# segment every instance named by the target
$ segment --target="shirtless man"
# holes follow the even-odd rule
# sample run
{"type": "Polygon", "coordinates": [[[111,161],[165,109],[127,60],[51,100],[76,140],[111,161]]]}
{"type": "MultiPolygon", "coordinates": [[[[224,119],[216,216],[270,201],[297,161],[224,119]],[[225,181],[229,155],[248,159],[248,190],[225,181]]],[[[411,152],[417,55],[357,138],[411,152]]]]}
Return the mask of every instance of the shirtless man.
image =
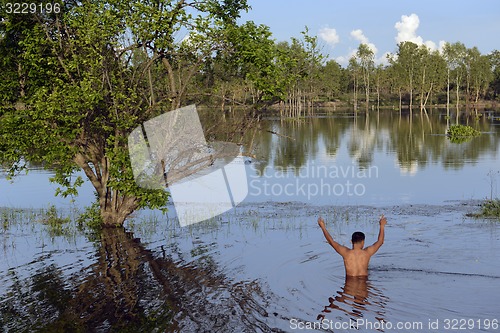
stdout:
{"type": "Polygon", "coordinates": [[[380,226],[380,230],[378,236],[378,240],[372,245],[365,248],[364,247],[365,234],[361,232],[354,232],[352,235],[352,250],[334,241],[325,226],[324,221],[320,216],[318,219],[318,223],[327,241],[335,250],[338,253],[343,257],[346,275],[347,276],[368,276],[368,266],[371,256],[377,252],[384,242],[384,230],[387,223],[386,218],[382,215],[379,222],[380,226]]]}

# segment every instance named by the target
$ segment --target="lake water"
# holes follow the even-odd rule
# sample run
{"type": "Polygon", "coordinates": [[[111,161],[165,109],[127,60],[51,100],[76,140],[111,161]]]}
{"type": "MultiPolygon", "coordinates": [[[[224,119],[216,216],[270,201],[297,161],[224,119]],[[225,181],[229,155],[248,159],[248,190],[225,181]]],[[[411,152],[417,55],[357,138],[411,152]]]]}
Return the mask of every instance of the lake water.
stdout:
{"type": "MultiPolygon", "coordinates": [[[[447,125],[455,123],[436,111],[427,115],[416,112],[412,118],[392,112],[364,114],[339,113],[292,121],[268,120],[260,126],[281,136],[262,131],[254,139],[256,160],[247,165],[249,193],[245,202],[232,211],[209,221],[183,228],[179,227],[174,217],[144,211],[127,223],[127,230],[105,230],[105,237],[97,238],[79,230],[72,221],[61,230],[55,230],[34,217],[12,220],[2,215],[2,254],[0,263],[0,326],[6,331],[82,331],[271,332],[353,331],[438,332],[461,328],[471,332],[498,332],[500,316],[500,222],[470,219],[465,214],[479,210],[480,199],[498,196],[500,115],[492,113],[476,121],[470,117],[469,124],[482,131],[482,135],[466,143],[453,144],[445,136],[447,125]],[[369,280],[345,280],[342,260],[325,241],[316,221],[319,215],[323,216],[333,237],[348,247],[352,231],[364,230],[369,245],[377,239],[378,217],[382,212],[387,216],[386,243],[371,260],[369,280]]],[[[87,183],[75,203],[55,198],[46,172],[34,171],[12,183],[0,179],[0,206],[36,209],[54,203],[69,214],[92,200],[92,192],[87,183]]]]}

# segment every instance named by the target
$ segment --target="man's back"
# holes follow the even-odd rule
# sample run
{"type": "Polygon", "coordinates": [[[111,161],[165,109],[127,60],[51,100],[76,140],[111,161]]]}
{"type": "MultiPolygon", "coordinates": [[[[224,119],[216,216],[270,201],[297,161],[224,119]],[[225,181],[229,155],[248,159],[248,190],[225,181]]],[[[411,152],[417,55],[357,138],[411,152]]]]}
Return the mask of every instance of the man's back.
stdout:
{"type": "Polygon", "coordinates": [[[368,276],[368,267],[371,256],[367,252],[366,250],[362,249],[350,249],[343,255],[342,255],[344,262],[346,274],[348,276],[368,276]]]}

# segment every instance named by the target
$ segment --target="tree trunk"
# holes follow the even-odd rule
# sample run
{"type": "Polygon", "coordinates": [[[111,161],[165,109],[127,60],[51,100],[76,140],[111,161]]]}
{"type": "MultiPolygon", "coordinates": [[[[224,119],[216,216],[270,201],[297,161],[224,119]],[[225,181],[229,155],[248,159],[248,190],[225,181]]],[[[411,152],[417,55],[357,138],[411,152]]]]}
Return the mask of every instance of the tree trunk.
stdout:
{"type": "Polygon", "coordinates": [[[420,111],[423,112],[424,106],[424,99],[425,91],[424,93],[425,79],[425,67],[424,67],[422,75],[422,80],[420,92],[420,111]]]}
{"type": "Polygon", "coordinates": [[[447,114],[449,117],[449,113],[450,97],[450,71],[448,67],[447,74],[447,114]]]}
{"type": "Polygon", "coordinates": [[[94,187],[98,197],[103,226],[108,227],[112,227],[121,226],[129,215],[138,208],[138,201],[136,197],[120,193],[120,191],[111,189],[108,185],[109,179],[109,162],[106,156],[99,158],[95,157],[90,160],[86,158],[83,154],[79,153],[74,158],[75,163],[82,169],[94,187]]]}
{"type": "Polygon", "coordinates": [[[354,98],[353,96],[354,100],[353,102],[354,106],[354,111],[357,111],[357,83],[356,76],[354,76],[354,88],[353,90],[354,94],[354,98]]]}
{"type": "Polygon", "coordinates": [[[123,195],[121,195],[118,190],[114,190],[112,195],[104,197],[104,201],[101,197],[99,200],[100,204],[100,210],[104,228],[105,227],[118,227],[122,226],[127,217],[131,214],[138,208],[137,199],[134,197],[123,195]]]}
{"type": "Polygon", "coordinates": [[[366,110],[367,112],[369,108],[369,97],[370,87],[369,82],[370,78],[369,77],[369,73],[367,73],[366,81],[365,86],[366,87],[365,92],[366,110]]]}
{"type": "Polygon", "coordinates": [[[402,93],[401,88],[398,89],[399,95],[399,112],[401,116],[402,110],[402,93]]]}
{"type": "Polygon", "coordinates": [[[181,104],[181,102],[179,94],[177,87],[173,69],[170,63],[166,58],[162,58],[162,62],[167,72],[167,73],[169,80],[170,87],[171,109],[173,110],[179,108],[181,104]]]}
{"type": "Polygon", "coordinates": [[[377,86],[377,111],[381,110],[380,109],[380,88],[381,87],[377,86]]]}
{"type": "Polygon", "coordinates": [[[425,109],[427,102],[429,98],[429,96],[431,96],[432,91],[433,83],[431,83],[429,90],[426,95],[425,98],[425,99],[422,106],[420,107],[423,109],[425,109]]]}
{"type": "Polygon", "coordinates": [[[409,105],[410,115],[412,111],[413,93],[413,89],[410,89],[410,98],[409,105]]]}

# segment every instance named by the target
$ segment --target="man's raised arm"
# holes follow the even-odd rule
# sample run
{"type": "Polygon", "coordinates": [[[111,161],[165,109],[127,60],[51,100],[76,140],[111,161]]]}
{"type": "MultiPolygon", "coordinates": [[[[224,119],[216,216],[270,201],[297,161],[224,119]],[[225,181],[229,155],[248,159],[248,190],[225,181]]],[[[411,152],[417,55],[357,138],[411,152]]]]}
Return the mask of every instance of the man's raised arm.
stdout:
{"type": "Polygon", "coordinates": [[[376,242],[372,245],[366,248],[365,250],[371,255],[375,254],[382,245],[384,243],[385,233],[385,226],[387,223],[387,221],[383,213],[379,221],[380,227],[378,238],[376,242]]]}
{"type": "Polygon", "coordinates": [[[338,253],[342,256],[346,254],[349,249],[346,247],[334,241],[330,234],[329,233],[326,229],[324,221],[320,216],[318,219],[318,224],[322,230],[325,237],[327,241],[335,250],[338,253]]]}

